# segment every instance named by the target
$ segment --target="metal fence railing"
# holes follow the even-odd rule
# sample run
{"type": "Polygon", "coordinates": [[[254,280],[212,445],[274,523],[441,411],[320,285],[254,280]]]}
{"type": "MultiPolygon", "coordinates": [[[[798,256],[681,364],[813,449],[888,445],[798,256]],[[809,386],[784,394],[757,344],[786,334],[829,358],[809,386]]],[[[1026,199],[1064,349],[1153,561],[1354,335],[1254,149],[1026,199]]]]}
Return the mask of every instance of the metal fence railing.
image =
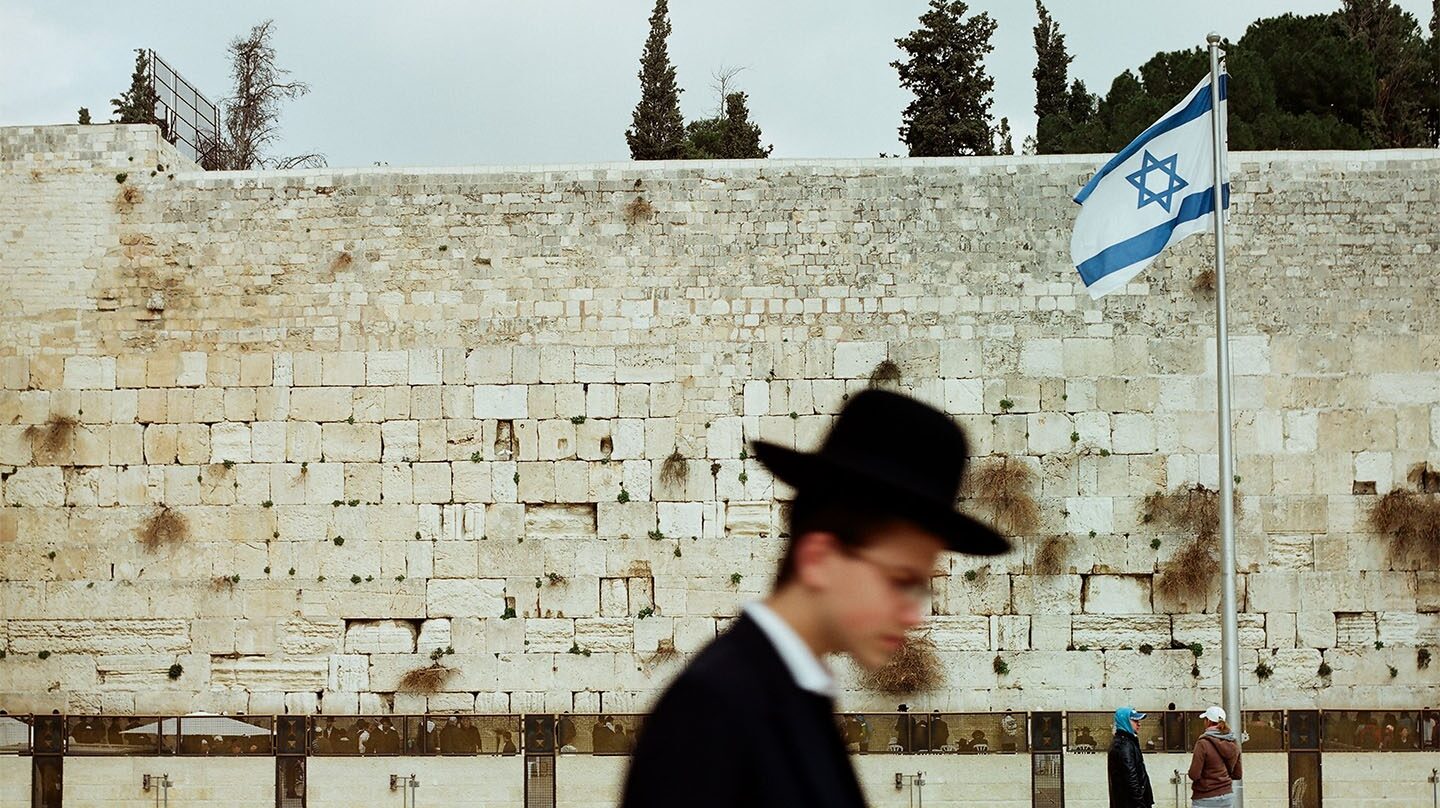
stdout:
{"type": "Polygon", "coordinates": [[[150,80],[157,99],[156,115],[168,140],[183,154],[203,166],[207,165],[210,151],[217,147],[220,131],[220,113],[218,107],[153,51],[149,49],[150,80]]]}
{"type": "MultiPolygon", "coordinates": [[[[11,715],[0,712],[0,754],[239,756],[530,755],[628,755],[643,730],[645,716],[632,714],[473,715],[469,714],[305,716],[270,716],[193,714],[181,716],[11,715]]],[[[834,716],[846,747],[853,754],[933,755],[956,754],[1105,753],[1112,736],[1112,713],[1091,711],[974,713],[918,712],[844,712],[834,716]]],[[[1440,711],[1400,708],[1359,710],[1247,710],[1239,727],[1246,752],[1387,752],[1440,751],[1440,711]]],[[[1187,752],[1204,731],[1197,710],[1154,711],[1141,725],[1141,745],[1148,752],[1187,752]]]]}

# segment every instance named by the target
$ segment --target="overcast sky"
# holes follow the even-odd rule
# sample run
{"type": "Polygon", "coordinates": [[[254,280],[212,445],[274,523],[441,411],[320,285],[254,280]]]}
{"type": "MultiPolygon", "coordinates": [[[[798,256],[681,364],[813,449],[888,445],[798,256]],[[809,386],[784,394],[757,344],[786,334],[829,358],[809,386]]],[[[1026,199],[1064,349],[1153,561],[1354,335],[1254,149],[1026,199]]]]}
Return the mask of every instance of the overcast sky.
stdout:
{"type": "MultiPolygon", "coordinates": [[[[151,47],[217,104],[229,89],[226,44],[264,18],[274,18],[279,64],[313,87],[309,95],[285,106],[278,154],[322,151],[333,166],[563,163],[629,159],[623,134],[639,93],[636,73],[653,0],[417,0],[403,3],[374,0],[263,0],[229,3],[134,0],[0,0],[0,126],[75,122],[78,107],[88,106],[96,122],[110,119],[110,100],[128,86],[135,47],[151,47]]],[[[900,56],[893,41],[914,28],[927,0],[671,0],[671,59],[676,64],[686,119],[710,113],[717,105],[710,75],[723,65],[744,67],[735,82],[749,93],[752,114],[777,157],[867,157],[904,151],[896,132],[907,97],[889,63],[900,56]]],[[[1310,13],[1338,8],[1339,0],[1209,0],[1199,3],[1166,3],[1159,0],[1051,0],[1048,4],[1076,58],[1070,72],[1102,93],[1119,71],[1137,66],[1157,51],[1199,46],[1211,29],[1236,40],[1253,19],[1287,12],[1310,13]]],[[[987,68],[995,79],[994,117],[1009,116],[1017,148],[1033,129],[1033,0],[975,0],[971,12],[987,11],[999,22],[987,68]]],[[[1398,0],[1426,25],[1432,0],[1398,0]]]]}

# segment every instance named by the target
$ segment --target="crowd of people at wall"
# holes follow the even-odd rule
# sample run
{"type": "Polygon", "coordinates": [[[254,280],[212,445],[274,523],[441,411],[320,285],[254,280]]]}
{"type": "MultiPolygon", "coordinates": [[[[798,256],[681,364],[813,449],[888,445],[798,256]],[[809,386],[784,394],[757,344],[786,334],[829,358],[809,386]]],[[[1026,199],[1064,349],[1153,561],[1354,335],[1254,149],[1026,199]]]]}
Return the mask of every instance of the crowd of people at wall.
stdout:
{"type": "Polygon", "coordinates": [[[928,715],[910,713],[907,705],[901,704],[898,716],[881,718],[859,714],[845,714],[840,719],[841,734],[848,751],[862,753],[874,752],[983,754],[994,751],[1015,752],[1021,748],[1022,721],[1007,710],[991,730],[999,739],[992,739],[983,728],[975,728],[966,733],[951,727],[950,722],[937,710],[928,715]],[[876,721],[883,726],[878,727],[880,738],[878,744],[876,721]]]}

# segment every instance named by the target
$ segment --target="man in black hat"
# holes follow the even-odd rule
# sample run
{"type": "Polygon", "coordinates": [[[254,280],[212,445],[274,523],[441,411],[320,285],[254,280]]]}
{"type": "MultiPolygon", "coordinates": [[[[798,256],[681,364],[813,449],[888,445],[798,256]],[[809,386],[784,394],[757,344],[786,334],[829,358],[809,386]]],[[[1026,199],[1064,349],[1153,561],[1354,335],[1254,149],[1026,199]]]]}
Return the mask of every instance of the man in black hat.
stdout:
{"type": "Polygon", "coordinates": [[[851,397],[818,452],[804,453],[761,441],[754,444],[755,457],[798,492],[790,513],[790,542],[780,564],[774,590],[764,602],[750,603],[731,629],[698,654],[666,691],[643,727],[626,782],[623,803],[628,808],[750,806],[851,808],[865,803],[833,715],[834,681],[823,660],[830,653],[845,653],[867,671],[882,667],[903,644],[907,632],[920,623],[937,558],[945,550],[981,555],[1004,554],[1010,545],[992,529],[954,509],[968,452],[964,435],[949,416],[892,391],[868,390],[851,397]]]}

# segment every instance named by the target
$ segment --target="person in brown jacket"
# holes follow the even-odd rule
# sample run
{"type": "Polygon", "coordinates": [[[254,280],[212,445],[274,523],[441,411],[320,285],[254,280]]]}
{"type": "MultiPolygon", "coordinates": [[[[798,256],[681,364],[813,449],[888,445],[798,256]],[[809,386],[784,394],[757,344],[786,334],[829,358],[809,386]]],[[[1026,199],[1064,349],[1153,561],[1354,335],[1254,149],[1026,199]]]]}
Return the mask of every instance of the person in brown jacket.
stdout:
{"type": "Polygon", "coordinates": [[[1230,808],[1233,804],[1233,781],[1243,780],[1239,745],[1226,720],[1225,710],[1218,706],[1211,706],[1201,716],[1206,725],[1205,731],[1196,744],[1188,774],[1192,784],[1192,808],[1230,808]]]}

